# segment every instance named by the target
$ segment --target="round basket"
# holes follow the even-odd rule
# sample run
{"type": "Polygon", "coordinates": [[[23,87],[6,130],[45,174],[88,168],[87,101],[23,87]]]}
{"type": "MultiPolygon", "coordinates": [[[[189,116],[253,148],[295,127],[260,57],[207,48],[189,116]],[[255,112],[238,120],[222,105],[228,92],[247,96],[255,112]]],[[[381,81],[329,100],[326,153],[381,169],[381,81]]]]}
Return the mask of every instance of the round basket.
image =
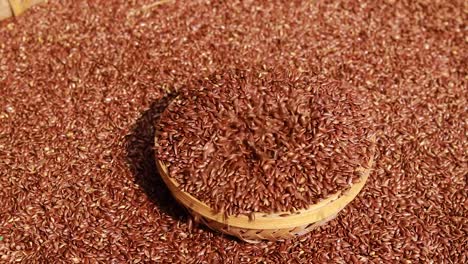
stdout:
{"type": "MultiPolygon", "coordinates": [[[[369,176],[375,159],[371,156],[367,169],[361,167],[357,169],[360,174],[360,178],[350,188],[343,192],[338,192],[332,195],[316,204],[311,205],[307,209],[299,210],[293,213],[289,212],[275,213],[266,213],[256,212],[250,217],[246,215],[230,216],[226,216],[221,212],[215,213],[213,209],[188,193],[181,190],[178,183],[169,174],[166,165],[161,161],[156,158],[156,165],[161,177],[177,201],[188,210],[195,220],[204,224],[215,231],[219,231],[226,234],[235,236],[244,241],[251,243],[255,243],[264,240],[277,241],[303,235],[335,218],[339,212],[357,196],[364,186],[369,176]]],[[[372,138],[373,143],[371,153],[375,153],[375,138],[372,138]]]]}

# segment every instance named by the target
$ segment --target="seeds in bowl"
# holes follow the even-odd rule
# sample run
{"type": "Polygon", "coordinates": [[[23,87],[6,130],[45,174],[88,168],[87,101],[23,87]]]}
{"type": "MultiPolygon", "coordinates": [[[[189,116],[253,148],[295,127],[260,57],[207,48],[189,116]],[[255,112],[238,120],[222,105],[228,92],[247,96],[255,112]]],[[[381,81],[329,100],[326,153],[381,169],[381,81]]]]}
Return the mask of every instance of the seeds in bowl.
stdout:
{"type": "Polygon", "coordinates": [[[371,146],[372,126],[368,117],[369,108],[365,96],[341,81],[321,81],[305,75],[295,75],[277,70],[255,70],[247,71],[235,70],[217,74],[205,79],[189,83],[163,113],[157,128],[157,158],[167,165],[170,176],[176,180],[182,190],[189,193],[218,212],[223,212],[228,215],[249,214],[253,212],[283,212],[304,209],[337,192],[348,189],[360,176],[356,171],[359,167],[365,167],[371,156],[371,146]]]}

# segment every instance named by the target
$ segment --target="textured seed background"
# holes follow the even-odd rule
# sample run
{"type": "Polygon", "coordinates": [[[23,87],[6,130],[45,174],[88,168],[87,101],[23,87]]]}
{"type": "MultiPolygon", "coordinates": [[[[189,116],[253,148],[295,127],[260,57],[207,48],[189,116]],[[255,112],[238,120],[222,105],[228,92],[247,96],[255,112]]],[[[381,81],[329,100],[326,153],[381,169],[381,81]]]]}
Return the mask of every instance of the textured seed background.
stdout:
{"type": "Polygon", "coordinates": [[[157,6],[144,12],[137,11],[148,2],[138,1],[52,1],[44,6],[35,8],[16,20],[0,21],[0,262],[45,263],[136,263],[146,261],[216,263],[256,262],[339,263],[361,262],[380,263],[467,263],[468,224],[467,215],[467,86],[468,76],[467,35],[468,7],[465,1],[319,1],[229,1],[228,5],[213,1],[176,1],[157,6]],[[192,225],[187,216],[173,201],[155,173],[152,151],[153,123],[163,107],[168,90],[179,87],[189,78],[198,78],[228,67],[242,67],[251,63],[282,66],[327,78],[340,78],[368,91],[374,106],[373,118],[381,133],[376,168],[362,194],[335,220],[325,227],[302,238],[282,243],[245,244],[192,225]]]}

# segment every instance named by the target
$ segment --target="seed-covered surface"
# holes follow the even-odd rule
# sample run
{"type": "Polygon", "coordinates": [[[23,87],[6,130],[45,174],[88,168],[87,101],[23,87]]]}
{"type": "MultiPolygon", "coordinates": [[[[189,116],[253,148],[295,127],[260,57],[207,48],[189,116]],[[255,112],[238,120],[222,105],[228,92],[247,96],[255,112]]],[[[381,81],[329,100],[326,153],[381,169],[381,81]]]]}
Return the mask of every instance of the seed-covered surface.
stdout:
{"type": "Polygon", "coordinates": [[[121,263],[126,262],[201,263],[467,263],[468,222],[467,201],[467,64],[466,7],[463,0],[417,1],[192,1],[169,1],[149,8],[150,1],[50,1],[44,6],[35,7],[19,18],[0,21],[0,262],[39,263],[121,263]],[[257,64],[305,73],[328,80],[344,80],[356,89],[368,92],[372,107],[372,117],[379,138],[375,169],[361,194],[332,222],[304,237],[281,243],[246,244],[193,225],[186,214],[176,205],[155,172],[153,147],[154,125],[165,104],[167,91],[180,88],[191,79],[201,79],[215,72],[257,64]]]}
{"type": "Polygon", "coordinates": [[[369,106],[364,94],[338,81],[318,81],[304,73],[296,76],[280,71],[251,69],[232,71],[216,74],[208,78],[193,82],[182,88],[178,97],[164,112],[157,127],[158,158],[168,166],[170,176],[176,179],[181,189],[193,195],[217,211],[222,211],[229,215],[256,212],[277,212],[304,209],[339,191],[346,190],[359,177],[358,168],[367,165],[372,155],[370,138],[372,129],[368,114],[369,106]]]}

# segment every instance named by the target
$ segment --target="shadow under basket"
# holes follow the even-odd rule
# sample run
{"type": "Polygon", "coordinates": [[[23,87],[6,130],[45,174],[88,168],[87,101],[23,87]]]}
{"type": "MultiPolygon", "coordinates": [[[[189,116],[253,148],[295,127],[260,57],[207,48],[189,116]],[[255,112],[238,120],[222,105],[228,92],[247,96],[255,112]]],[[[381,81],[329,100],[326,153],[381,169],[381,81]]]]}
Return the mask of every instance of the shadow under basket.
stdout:
{"type": "MultiPolygon", "coordinates": [[[[275,241],[284,240],[303,235],[335,218],[339,212],[355,198],[364,186],[370,174],[374,161],[373,155],[369,160],[368,168],[361,167],[357,169],[360,174],[360,178],[349,188],[345,191],[341,191],[334,194],[316,204],[311,205],[306,209],[299,210],[295,212],[266,213],[256,212],[252,218],[246,215],[230,216],[226,216],[222,213],[215,213],[214,210],[207,205],[186,192],[182,191],[174,178],[170,177],[167,167],[162,161],[156,159],[157,168],[163,180],[177,201],[188,210],[195,220],[204,224],[213,230],[237,237],[242,240],[249,243],[257,243],[263,240],[275,241]]],[[[375,154],[375,142],[372,147],[371,153],[375,154]]]]}

